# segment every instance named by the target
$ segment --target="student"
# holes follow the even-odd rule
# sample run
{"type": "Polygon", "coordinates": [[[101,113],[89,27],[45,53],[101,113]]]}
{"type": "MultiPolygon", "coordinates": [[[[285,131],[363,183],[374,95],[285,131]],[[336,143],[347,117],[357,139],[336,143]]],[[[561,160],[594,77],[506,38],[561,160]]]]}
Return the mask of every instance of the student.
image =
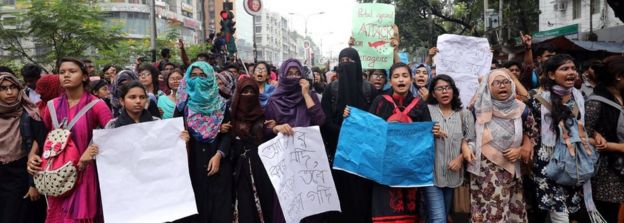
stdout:
{"type": "Polygon", "coordinates": [[[495,69],[483,78],[477,93],[477,98],[474,107],[477,116],[476,125],[476,146],[474,152],[475,160],[470,163],[468,170],[471,174],[470,186],[472,222],[527,222],[527,215],[520,170],[521,159],[528,160],[532,144],[529,138],[534,122],[531,115],[523,102],[515,98],[515,83],[507,69],[495,69]],[[494,194],[498,195],[497,199],[491,199],[494,194]]]}
{"type": "Polygon", "coordinates": [[[166,95],[164,94],[159,97],[157,106],[163,113],[162,117],[165,119],[172,118],[176,105],[176,98],[178,93],[178,89],[180,82],[183,78],[182,71],[176,68],[171,72],[164,72],[164,77],[163,77],[166,82],[168,88],[171,89],[170,94],[166,95]]]}
{"type": "Polygon", "coordinates": [[[472,162],[475,159],[471,149],[475,146],[474,118],[471,112],[462,108],[462,104],[459,97],[459,90],[456,86],[454,81],[450,76],[441,74],[433,78],[429,87],[430,96],[428,99],[428,108],[433,122],[439,123],[441,131],[445,133],[442,137],[436,137],[435,142],[434,186],[424,188],[426,204],[428,212],[428,222],[434,223],[445,222],[450,212],[453,197],[454,189],[462,185],[464,181],[464,161],[472,162]]]}
{"type": "Polygon", "coordinates": [[[243,78],[238,82],[231,108],[232,136],[232,152],[235,161],[234,168],[235,212],[235,222],[242,222],[252,223],[263,222],[271,222],[274,205],[275,192],[268,175],[262,163],[258,154],[258,146],[271,136],[266,134],[264,112],[258,99],[259,91],[257,83],[253,78],[243,78]]]}
{"type": "MultiPolygon", "coordinates": [[[[96,170],[93,161],[98,148],[90,144],[93,130],[99,126],[105,126],[112,117],[111,113],[104,101],[99,101],[74,125],[71,131],[73,141],[81,154],[77,167],[79,172],[77,182],[72,191],[67,196],[59,197],[48,196],[48,209],[46,222],[102,221],[103,217],[99,200],[99,193],[96,170]]],[[[70,121],[81,109],[94,100],[100,100],[87,92],[88,80],[88,74],[85,65],[79,60],[72,58],[62,58],[60,62],[59,73],[62,86],[65,90],[64,94],[53,100],[58,120],[66,118],[70,121]]],[[[29,159],[28,168],[31,173],[41,170],[41,158],[33,154],[38,154],[38,150],[33,148],[29,159]]],[[[47,108],[41,116],[47,129],[53,129],[50,111],[47,108]]]]}
{"type": "Polygon", "coordinates": [[[426,101],[430,93],[428,89],[429,87],[429,82],[431,78],[431,71],[429,66],[425,64],[418,64],[412,67],[413,79],[413,84],[411,87],[411,93],[415,96],[421,96],[426,101]]]}
{"type": "Polygon", "coordinates": [[[112,107],[110,98],[111,94],[109,87],[106,81],[104,80],[96,80],[98,81],[91,82],[90,85],[90,90],[93,95],[97,97],[106,102],[107,106],[110,108],[112,107]]]}
{"type": "Polygon", "coordinates": [[[372,70],[369,70],[369,74],[367,78],[368,82],[372,84],[376,90],[381,91],[383,90],[385,86],[387,81],[387,77],[386,70],[382,69],[376,69],[372,70]]]}
{"type": "Polygon", "coordinates": [[[589,97],[585,106],[586,110],[585,118],[588,135],[593,136],[596,140],[596,147],[600,153],[600,160],[597,166],[597,173],[592,179],[592,195],[595,200],[597,208],[607,222],[618,222],[618,216],[619,204],[624,202],[624,177],[621,172],[624,168],[622,161],[624,161],[624,120],[620,119],[621,110],[624,104],[623,98],[624,94],[624,57],[620,56],[613,56],[605,59],[604,63],[600,62],[594,62],[592,66],[592,73],[595,73],[596,79],[592,79],[598,83],[593,91],[593,95],[589,97]]]}
{"type": "MultiPolygon", "coordinates": [[[[390,69],[390,84],[392,88],[383,94],[376,97],[372,103],[369,112],[378,116],[390,122],[418,122],[431,121],[431,117],[426,103],[423,98],[413,96],[411,92],[411,84],[413,83],[411,70],[408,65],[399,62],[393,65],[390,69]],[[410,109],[408,115],[410,120],[394,120],[390,118],[394,113],[395,107],[404,108],[400,111],[405,113],[405,109],[410,109]]],[[[385,222],[389,218],[404,222],[418,222],[417,209],[418,195],[417,188],[393,188],[383,185],[377,183],[373,183],[372,190],[372,222],[385,222]],[[396,199],[402,201],[398,203],[392,202],[396,199]]],[[[437,137],[439,130],[439,126],[435,126],[434,132],[437,137]]],[[[346,112],[346,116],[349,112],[347,108],[346,112]]]]}
{"type": "Polygon", "coordinates": [[[227,111],[225,100],[219,95],[214,70],[207,62],[199,61],[190,65],[184,76],[187,99],[178,105],[174,113],[174,117],[184,117],[185,125],[191,136],[189,143],[189,160],[191,181],[194,191],[199,214],[196,220],[197,222],[232,223],[232,169],[230,159],[231,136],[225,132],[222,125],[227,111]]]}
{"type": "Polygon", "coordinates": [[[44,128],[36,106],[30,100],[24,91],[25,87],[20,82],[14,75],[6,72],[0,72],[0,133],[0,177],[0,222],[27,222],[28,216],[34,214],[29,212],[30,201],[34,201],[39,199],[39,194],[36,188],[30,186],[30,178],[26,168],[29,152],[33,148],[38,148],[39,145],[43,145],[43,140],[45,136],[44,128]]]}
{"type": "Polygon", "coordinates": [[[254,68],[252,77],[253,79],[254,77],[258,84],[260,92],[260,96],[259,97],[261,105],[265,108],[269,99],[275,90],[275,87],[268,82],[269,75],[268,71],[269,67],[267,63],[265,62],[258,62],[254,68]]]}

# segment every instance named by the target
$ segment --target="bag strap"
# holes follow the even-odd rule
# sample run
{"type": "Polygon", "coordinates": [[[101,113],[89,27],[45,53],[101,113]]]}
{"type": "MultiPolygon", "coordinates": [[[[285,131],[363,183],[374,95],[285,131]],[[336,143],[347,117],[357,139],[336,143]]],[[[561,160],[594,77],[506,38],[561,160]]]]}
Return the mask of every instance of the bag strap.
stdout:
{"type": "Polygon", "coordinates": [[[415,97],[410,104],[406,107],[402,113],[405,115],[409,115],[407,114],[417,105],[420,100],[420,97],[415,97]]]}
{"type": "Polygon", "coordinates": [[[87,113],[91,108],[95,106],[95,104],[99,102],[100,100],[101,99],[98,99],[94,100],[89,103],[78,112],[74,117],[70,123],[66,126],[64,127],[68,130],[71,130],[75,124],[79,121],[79,119],[87,113]]]}
{"type": "Polygon", "coordinates": [[[50,114],[54,130],[60,128],[60,126],[57,115],[54,104],[54,100],[51,100],[47,102],[47,106],[50,114]]]}
{"type": "MultiPolygon", "coordinates": [[[[552,104],[549,102],[539,94],[535,94],[534,97],[545,107],[550,111],[552,111],[552,104]]],[[[575,118],[577,118],[579,114],[579,109],[575,102],[571,111],[575,118]]]]}
{"type": "Polygon", "coordinates": [[[593,100],[597,101],[602,102],[613,107],[617,109],[621,112],[624,112],[624,108],[620,105],[615,102],[608,99],[604,97],[600,96],[594,94],[589,97],[588,100],[593,100]]]}
{"type": "Polygon", "coordinates": [[[387,101],[391,102],[394,107],[395,110],[399,108],[398,107],[394,101],[391,96],[384,94],[383,96],[387,101]]]}

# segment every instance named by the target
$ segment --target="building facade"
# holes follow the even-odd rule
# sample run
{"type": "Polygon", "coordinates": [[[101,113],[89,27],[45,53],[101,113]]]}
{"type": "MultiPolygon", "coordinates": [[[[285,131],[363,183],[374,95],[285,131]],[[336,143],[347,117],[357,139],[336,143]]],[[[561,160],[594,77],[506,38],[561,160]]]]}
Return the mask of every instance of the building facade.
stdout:
{"type": "Polygon", "coordinates": [[[624,41],[624,23],[619,19],[615,17],[613,9],[608,4],[606,0],[539,0],[539,6],[541,13],[539,17],[539,31],[542,32],[573,25],[578,24],[578,31],[577,35],[569,35],[570,37],[582,40],[587,40],[591,29],[597,36],[597,41],[613,41],[620,42],[624,41]]]}

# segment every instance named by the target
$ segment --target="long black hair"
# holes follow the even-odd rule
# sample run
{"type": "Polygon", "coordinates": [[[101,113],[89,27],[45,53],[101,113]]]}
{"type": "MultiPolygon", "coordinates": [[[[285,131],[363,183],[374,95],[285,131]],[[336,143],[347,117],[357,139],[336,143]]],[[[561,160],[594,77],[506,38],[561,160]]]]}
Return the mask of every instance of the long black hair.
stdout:
{"type": "MultiPolygon", "coordinates": [[[[558,84],[553,79],[549,78],[549,73],[555,73],[558,68],[568,62],[573,62],[574,64],[574,59],[570,55],[566,54],[558,54],[548,59],[543,65],[543,76],[542,87],[547,91],[551,91],[550,95],[550,102],[552,107],[550,112],[552,117],[551,129],[556,132],[558,137],[559,133],[559,129],[557,127],[561,120],[566,120],[572,117],[572,112],[567,106],[562,103],[562,97],[552,92],[552,87],[558,84]]],[[[575,100],[583,100],[582,98],[575,100]]]]}
{"type": "MultiPolygon", "coordinates": [[[[455,81],[450,76],[443,74],[437,74],[431,81],[428,89],[430,93],[431,94],[435,92],[435,85],[436,85],[438,81],[443,81],[447,82],[452,89],[453,93],[453,97],[451,101],[451,106],[452,110],[456,111],[460,111],[462,108],[462,103],[459,97],[459,90],[456,86],[455,81]]],[[[435,97],[429,96],[427,100],[428,104],[430,104],[434,105],[439,103],[435,97]]]]}

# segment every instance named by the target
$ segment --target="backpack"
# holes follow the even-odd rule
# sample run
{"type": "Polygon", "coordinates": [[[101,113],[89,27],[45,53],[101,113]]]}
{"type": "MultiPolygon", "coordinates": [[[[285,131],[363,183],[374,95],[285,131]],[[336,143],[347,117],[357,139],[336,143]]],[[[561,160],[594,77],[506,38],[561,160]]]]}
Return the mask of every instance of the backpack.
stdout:
{"type": "MultiPolygon", "coordinates": [[[[566,186],[580,186],[590,181],[591,177],[593,177],[596,171],[595,166],[598,160],[598,154],[592,145],[590,144],[582,122],[578,121],[579,110],[575,103],[572,111],[573,117],[560,121],[558,125],[560,137],[555,144],[553,153],[550,160],[545,168],[545,176],[558,184],[566,186]]],[[[549,102],[544,99],[540,94],[534,96],[546,109],[551,110],[552,106],[549,102]]]]}
{"type": "Polygon", "coordinates": [[[90,102],[77,113],[69,123],[67,123],[67,118],[63,119],[61,123],[58,122],[55,108],[52,100],[47,103],[54,129],[48,133],[43,146],[42,159],[42,164],[43,170],[34,175],[34,182],[40,193],[49,196],[61,196],[66,194],[72,190],[77,180],[77,164],[81,155],[77,147],[71,137],[71,130],[76,123],[100,100],[98,99],[90,102]]]}
{"type": "MultiPolygon", "coordinates": [[[[619,116],[617,122],[617,137],[619,142],[624,142],[624,108],[618,104],[601,96],[596,95],[592,95],[587,99],[602,102],[610,106],[619,110],[620,111],[619,116]]],[[[624,177],[624,155],[613,153],[609,155],[609,166],[620,176],[624,177]]]]}
{"type": "Polygon", "coordinates": [[[394,107],[393,112],[393,114],[386,121],[390,122],[411,123],[412,121],[411,117],[408,115],[411,110],[417,105],[420,100],[420,97],[415,97],[402,112],[390,95],[383,95],[383,98],[392,103],[394,107]]]}

